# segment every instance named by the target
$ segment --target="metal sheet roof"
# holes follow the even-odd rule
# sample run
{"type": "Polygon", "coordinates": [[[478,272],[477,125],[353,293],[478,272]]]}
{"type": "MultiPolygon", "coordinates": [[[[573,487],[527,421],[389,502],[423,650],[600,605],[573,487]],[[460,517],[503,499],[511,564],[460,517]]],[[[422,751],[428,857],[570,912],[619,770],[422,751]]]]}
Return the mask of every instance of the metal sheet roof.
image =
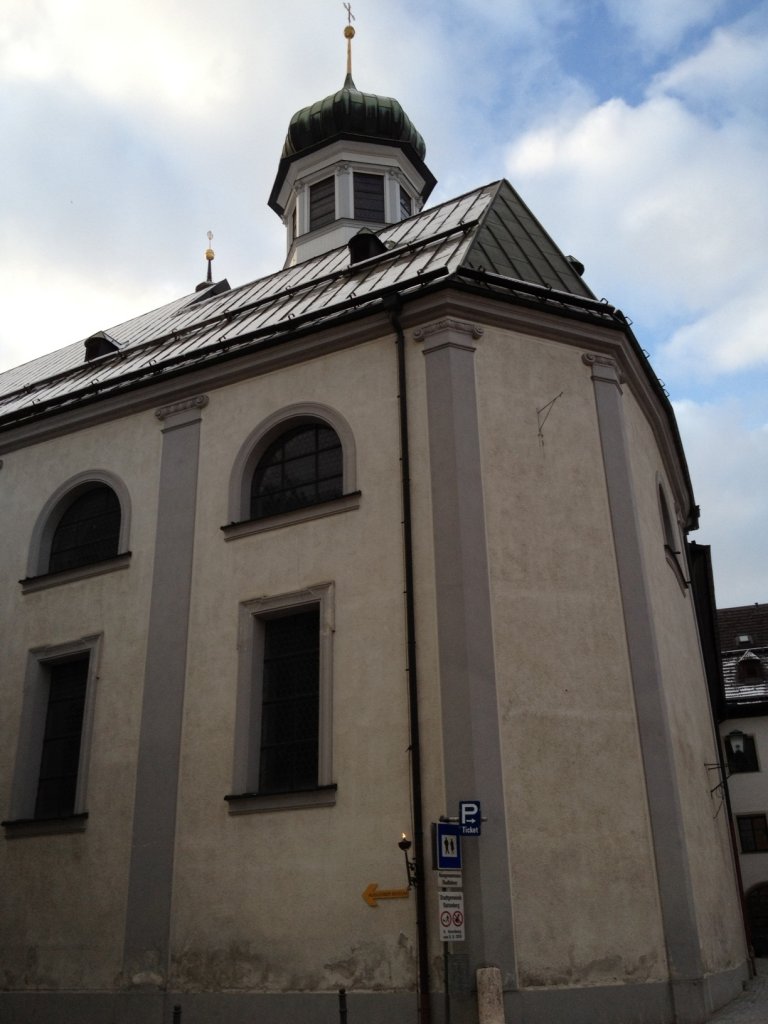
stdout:
{"type": "Polygon", "coordinates": [[[221,291],[221,286],[191,294],[106,330],[119,351],[85,362],[84,340],[0,374],[0,427],[110,392],[129,382],[157,379],[157,375],[249,341],[272,339],[301,324],[321,325],[376,301],[389,292],[409,293],[440,277],[458,273],[491,274],[514,281],[594,303],[592,293],[509,184],[503,181],[487,185],[378,232],[388,251],[379,256],[351,266],[346,246],[234,289],[221,291]]]}

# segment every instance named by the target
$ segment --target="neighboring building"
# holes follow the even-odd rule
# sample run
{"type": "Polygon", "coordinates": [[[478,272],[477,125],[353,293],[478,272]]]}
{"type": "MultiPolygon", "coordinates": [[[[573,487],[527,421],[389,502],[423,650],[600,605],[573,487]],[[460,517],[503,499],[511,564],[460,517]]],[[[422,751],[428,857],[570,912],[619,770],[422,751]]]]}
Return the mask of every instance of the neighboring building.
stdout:
{"type": "Polygon", "coordinates": [[[423,211],[432,183],[423,142],[396,101],[359,93],[349,77],[341,91],[293,118],[271,202],[287,223],[288,266],[236,290],[220,282],[0,376],[2,547],[0,802],[6,808],[0,870],[0,1018],[20,1024],[161,1024],[179,1007],[182,1023],[336,1021],[339,988],[348,993],[350,1022],[445,1021],[447,973],[452,1024],[476,1020],[475,978],[501,982],[509,1021],[699,1022],[739,991],[748,969],[729,834],[708,774],[717,752],[684,539],[698,516],[670,403],[621,312],[595,296],[508,183],[500,181],[423,211]],[[466,938],[443,947],[429,824],[457,814],[459,800],[481,801],[483,835],[463,840],[466,938]],[[412,833],[417,886],[406,896],[400,832],[412,833]],[[393,897],[368,905],[373,882],[393,897]]]}
{"type": "Polygon", "coordinates": [[[757,604],[718,610],[718,623],[722,652],[725,704],[720,730],[729,778],[729,788],[735,829],[740,855],[740,866],[751,941],[756,956],[768,957],[768,781],[768,625],[768,604],[757,604]]]}

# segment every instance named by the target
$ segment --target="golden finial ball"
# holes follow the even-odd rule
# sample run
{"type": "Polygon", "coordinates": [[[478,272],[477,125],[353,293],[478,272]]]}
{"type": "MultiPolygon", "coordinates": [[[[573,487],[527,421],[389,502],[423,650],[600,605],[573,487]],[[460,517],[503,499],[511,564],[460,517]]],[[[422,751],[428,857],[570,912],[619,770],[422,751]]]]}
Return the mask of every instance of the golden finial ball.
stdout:
{"type": "Polygon", "coordinates": [[[205,253],[205,256],[208,261],[210,261],[214,259],[214,251],[210,248],[208,248],[205,253]]]}
{"type": "Polygon", "coordinates": [[[355,35],[355,30],[353,26],[347,25],[344,29],[344,35],[346,39],[351,40],[355,35]]]}

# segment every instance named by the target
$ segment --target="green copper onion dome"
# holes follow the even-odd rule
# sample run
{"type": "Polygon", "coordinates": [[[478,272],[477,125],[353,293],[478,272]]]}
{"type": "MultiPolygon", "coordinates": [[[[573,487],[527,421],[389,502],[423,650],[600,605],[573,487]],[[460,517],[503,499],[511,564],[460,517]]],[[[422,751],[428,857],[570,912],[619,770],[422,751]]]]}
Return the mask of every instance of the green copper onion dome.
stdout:
{"type": "Polygon", "coordinates": [[[424,141],[396,99],[362,92],[357,89],[349,72],[341,89],[294,114],[290,122],[281,157],[289,158],[340,136],[346,137],[355,136],[411,148],[422,161],[427,150],[424,141]]]}

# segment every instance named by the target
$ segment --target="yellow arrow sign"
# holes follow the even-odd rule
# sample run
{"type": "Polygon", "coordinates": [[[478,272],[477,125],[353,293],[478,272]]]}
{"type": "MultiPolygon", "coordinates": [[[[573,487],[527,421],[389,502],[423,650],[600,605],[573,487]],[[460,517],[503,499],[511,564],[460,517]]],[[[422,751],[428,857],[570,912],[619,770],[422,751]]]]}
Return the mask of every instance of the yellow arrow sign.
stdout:
{"type": "Polygon", "coordinates": [[[369,906],[376,908],[378,900],[404,899],[409,897],[409,889],[378,889],[378,883],[370,883],[361,896],[369,906]]]}

